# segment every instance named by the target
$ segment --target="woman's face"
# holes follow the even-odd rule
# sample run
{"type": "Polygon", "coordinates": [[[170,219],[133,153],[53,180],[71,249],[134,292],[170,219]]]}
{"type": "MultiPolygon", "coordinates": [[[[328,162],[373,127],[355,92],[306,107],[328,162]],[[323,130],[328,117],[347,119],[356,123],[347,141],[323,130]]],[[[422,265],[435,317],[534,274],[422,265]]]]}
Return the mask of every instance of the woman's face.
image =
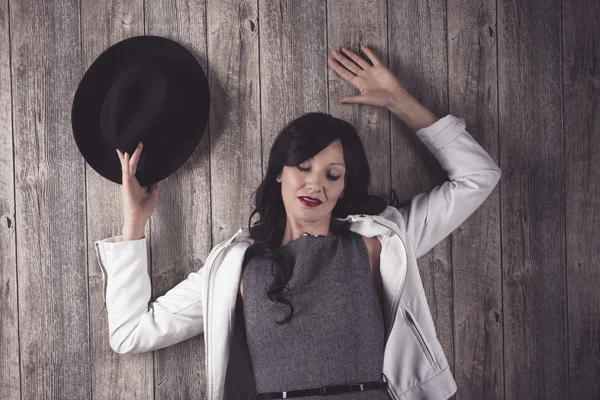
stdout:
{"type": "Polygon", "coordinates": [[[281,192],[287,215],[306,222],[316,222],[326,217],[330,218],[332,211],[345,187],[345,175],[346,171],[343,154],[343,149],[339,138],[313,157],[304,161],[297,166],[284,166],[281,174],[276,177],[281,184],[281,192]],[[314,203],[303,202],[300,198],[308,196],[321,201],[314,203]]]}

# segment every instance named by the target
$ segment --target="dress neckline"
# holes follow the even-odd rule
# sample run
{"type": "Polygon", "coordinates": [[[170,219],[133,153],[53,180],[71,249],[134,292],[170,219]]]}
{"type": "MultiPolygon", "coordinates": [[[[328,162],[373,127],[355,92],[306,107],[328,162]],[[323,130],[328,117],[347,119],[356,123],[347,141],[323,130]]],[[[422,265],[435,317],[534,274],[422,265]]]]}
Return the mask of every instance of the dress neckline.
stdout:
{"type": "Polygon", "coordinates": [[[305,237],[318,239],[316,238],[322,238],[326,239],[338,237],[338,235],[314,235],[307,232],[305,232],[299,237],[281,246],[282,247],[284,247],[299,240],[299,239],[305,237]]]}
{"type": "Polygon", "coordinates": [[[334,237],[337,235],[314,235],[307,232],[306,232],[301,235],[302,236],[319,237],[334,237]]]}

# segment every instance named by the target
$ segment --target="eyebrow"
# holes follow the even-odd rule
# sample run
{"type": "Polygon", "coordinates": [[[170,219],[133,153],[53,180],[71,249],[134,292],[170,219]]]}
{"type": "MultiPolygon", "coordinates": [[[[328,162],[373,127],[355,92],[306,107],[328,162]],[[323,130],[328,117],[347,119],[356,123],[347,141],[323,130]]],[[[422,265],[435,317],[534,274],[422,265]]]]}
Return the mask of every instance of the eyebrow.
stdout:
{"type": "MultiPolygon", "coordinates": [[[[345,168],[347,167],[344,164],[335,162],[333,162],[328,165],[340,165],[344,167],[345,168]]],[[[307,160],[312,160],[315,158],[313,157],[312,157],[307,160]]]]}

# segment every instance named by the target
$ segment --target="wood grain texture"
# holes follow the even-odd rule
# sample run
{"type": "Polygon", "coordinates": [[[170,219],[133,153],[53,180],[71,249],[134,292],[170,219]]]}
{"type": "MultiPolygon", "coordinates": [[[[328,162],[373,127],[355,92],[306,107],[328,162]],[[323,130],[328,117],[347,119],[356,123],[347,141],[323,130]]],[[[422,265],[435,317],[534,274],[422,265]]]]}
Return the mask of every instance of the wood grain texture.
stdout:
{"type": "MultiPolygon", "coordinates": [[[[411,94],[440,118],[448,113],[448,86],[446,14],[446,1],[423,1],[411,0],[399,3],[388,1],[388,32],[390,68],[411,94]]],[[[431,153],[408,127],[392,115],[391,122],[391,160],[392,186],[397,192],[401,205],[407,204],[413,196],[419,193],[428,191],[447,180],[448,176],[431,153]]],[[[430,308],[438,338],[447,358],[450,368],[454,373],[453,316],[453,293],[450,236],[437,245],[426,256],[419,258],[419,270],[430,308]]]]}
{"type": "MultiPolygon", "coordinates": [[[[499,199],[499,185],[477,211],[470,216],[452,236],[452,250],[455,346],[455,379],[459,388],[455,397],[462,399],[504,399],[502,296],[499,199]]],[[[449,113],[465,118],[467,131],[497,160],[498,146],[496,0],[488,0],[479,3],[461,0],[448,0],[448,57],[449,113]]]]}
{"type": "Polygon", "coordinates": [[[500,158],[503,172],[501,196],[503,279],[505,399],[536,399],[555,400],[568,398],[566,299],[565,237],[564,156],[562,138],[561,104],[560,1],[538,1],[515,3],[510,1],[498,0],[499,111],[500,158]]]}
{"type": "MultiPolygon", "coordinates": [[[[247,226],[249,216],[254,207],[253,193],[262,181],[262,148],[260,118],[260,80],[259,47],[258,1],[207,0],[207,42],[209,66],[209,85],[213,100],[210,118],[211,191],[213,245],[227,239],[241,227],[247,226]]],[[[232,368],[227,368],[226,382],[236,381],[235,387],[225,388],[225,398],[233,398],[229,390],[234,389],[239,398],[247,398],[254,389],[253,377],[242,376],[232,368]]],[[[232,340],[228,366],[250,364],[249,353],[242,340],[232,340]]],[[[239,325],[235,325],[235,331],[232,337],[239,338],[239,325]]]]}
{"type": "Polygon", "coordinates": [[[15,222],[15,198],[13,144],[12,97],[11,86],[9,24],[8,1],[1,1],[0,6],[0,177],[0,302],[2,309],[0,316],[0,399],[20,399],[19,347],[17,287],[17,272],[15,222]]]}
{"type": "Polygon", "coordinates": [[[91,397],[91,368],[89,334],[86,238],[86,205],[84,165],[72,137],[70,123],[71,100],[80,76],[81,64],[78,1],[61,0],[50,2],[28,1],[10,2],[13,95],[16,219],[19,317],[22,399],[45,398],[79,399],[91,397]]]}
{"type": "MultiPolygon", "coordinates": [[[[121,186],[105,179],[86,164],[88,216],[88,234],[92,239],[88,241],[91,355],[92,365],[92,395],[94,399],[113,399],[118,398],[141,399],[153,398],[153,365],[152,354],[119,355],[109,346],[107,316],[104,300],[104,285],[101,271],[98,265],[93,242],[102,238],[121,234],[124,220],[123,216],[121,186]]],[[[143,2],[139,0],[120,1],[116,0],[102,2],[83,0],[81,4],[81,22],[83,69],[82,74],[105,49],[127,38],[144,34],[143,2]]],[[[151,242],[148,223],[146,229],[147,244],[151,242]]],[[[115,151],[114,157],[118,157],[115,151]]]]}
{"type": "Polygon", "coordinates": [[[228,238],[242,226],[247,226],[248,217],[253,208],[252,193],[258,186],[262,178],[261,165],[262,161],[260,123],[259,43],[258,34],[258,1],[207,0],[207,29],[210,91],[214,98],[210,121],[212,232],[213,245],[228,238]]]}
{"type": "Polygon", "coordinates": [[[562,18],[563,78],[564,101],[563,116],[564,120],[566,217],[566,256],[568,300],[568,366],[569,396],[573,399],[599,398],[600,394],[600,235],[598,229],[600,225],[600,178],[598,174],[600,167],[600,80],[600,29],[597,24],[600,19],[600,5],[598,0],[562,1],[562,18]]]}
{"type": "MultiPolygon", "coordinates": [[[[152,261],[153,295],[158,298],[187,277],[189,273],[200,269],[211,249],[211,227],[209,135],[207,127],[194,153],[179,170],[166,179],[159,206],[151,219],[152,237],[152,261]]],[[[206,397],[205,355],[204,336],[199,335],[186,341],[155,352],[155,399],[193,399],[206,397]]],[[[176,41],[192,52],[208,76],[206,37],[206,10],[204,2],[171,0],[146,2],[146,34],[166,37],[176,41]]]]}
{"type": "Polygon", "coordinates": [[[263,176],[267,169],[269,153],[273,142],[283,127],[292,120],[308,112],[327,112],[327,98],[326,15],[326,2],[322,0],[311,0],[300,3],[292,0],[281,1],[269,0],[261,0],[259,4],[261,89],[261,125],[263,148],[263,176]]]}
{"type": "MultiPolygon", "coordinates": [[[[328,74],[329,92],[329,111],[331,115],[349,122],[356,128],[365,148],[371,172],[371,183],[369,187],[370,194],[387,195],[390,187],[390,113],[384,108],[358,104],[339,104],[339,99],[345,96],[356,95],[360,93],[358,89],[338,75],[333,69],[329,68],[328,74]]],[[[361,51],[360,46],[364,44],[374,52],[382,62],[388,64],[386,0],[367,2],[356,0],[328,0],[327,5],[327,24],[328,42],[327,55],[333,58],[331,51],[335,49],[341,52],[342,47],[348,48],[368,61],[368,56],[361,51]]]]}

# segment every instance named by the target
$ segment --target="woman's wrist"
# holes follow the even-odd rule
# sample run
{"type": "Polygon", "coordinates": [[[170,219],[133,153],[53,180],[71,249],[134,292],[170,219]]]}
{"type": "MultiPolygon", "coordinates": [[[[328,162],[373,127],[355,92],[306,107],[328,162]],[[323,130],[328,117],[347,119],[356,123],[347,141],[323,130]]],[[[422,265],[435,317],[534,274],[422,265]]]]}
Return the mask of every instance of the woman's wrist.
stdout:
{"type": "Polygon", "coordinates": [[[139,240],[144,238],[144,233],[138,234],[133,233],[133,234],[126,233],[122,233],[121,237],[121,241],[139,240]]]}
{"type": "Polygon", "coordinates": [[[401,120],[410,128],[415,132],[430,125],[440,119],[426,107],[409,94],[407,94],[394,101],[388,108],[395,116],[401,120]]]}
{"type": "Polygon", "coordinates": [[[144,237],[145,228],[145,224],[131,224],[125,223],[122,230],[121,241],[132,240],[138,240],[144,237]]]}

